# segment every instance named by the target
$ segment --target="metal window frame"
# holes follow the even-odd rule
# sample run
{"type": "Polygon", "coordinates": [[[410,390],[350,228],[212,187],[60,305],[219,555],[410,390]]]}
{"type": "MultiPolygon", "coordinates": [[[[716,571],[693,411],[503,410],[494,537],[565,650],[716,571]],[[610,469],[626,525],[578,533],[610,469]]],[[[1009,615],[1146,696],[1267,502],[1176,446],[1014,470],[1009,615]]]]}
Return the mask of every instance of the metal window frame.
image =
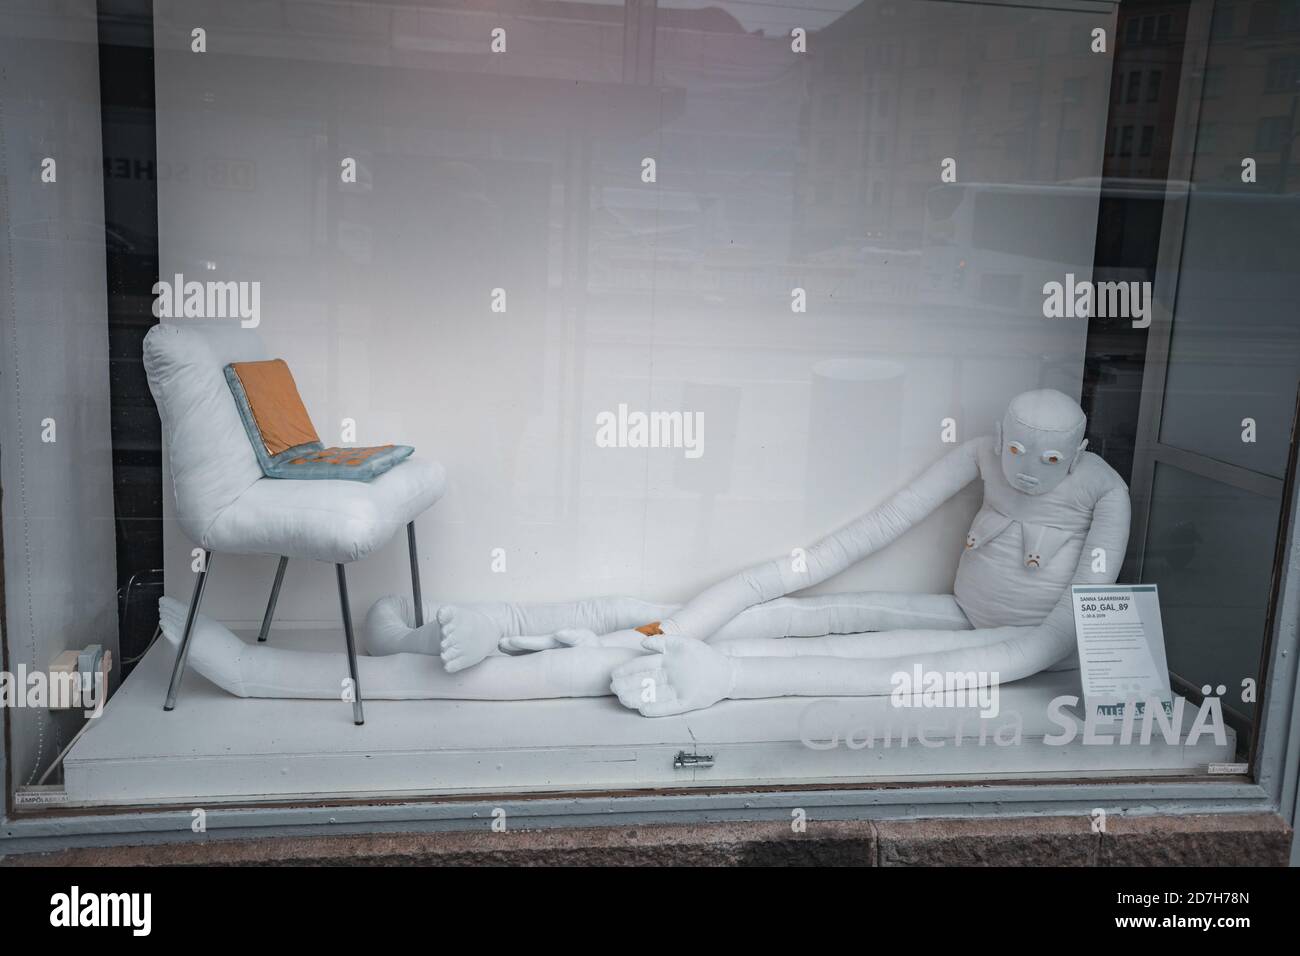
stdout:
{"type": "MultiPolygon", "coordinates": [[[[1165,192],[1156,269],[1152,293],[1152,318],[1147,338],[1130,489],[1132,524],[1125,562],[1125,573],[1135,580],[1143,580],[1156,466],[1167,466],[1277,503],[1280,515],[1279,542],[1288,510],[1288,476],[1277,478],[1163,442],[1161,435],[1174,316],[1177,304],[1188,207],[1197,154],[1196,149],[1208,65],[1210,41],[1216,0],[1192,0],[1189,8],[1165,192]]],[[[1248,720],[1224,702],[1229,724],[1238,728],[1248,720]]],[[[1175,691],[1183,692],[1189,685],[1178,675],[1173,675],[1175,691]]],[[[1257,734],[1251,745],[1252,766],[1259,751],[1257,734]]],[[[1267,645],[1261,653],[1261,674],[1267,667],[1267,645]]],[[[1279,574],[1280,555],[1275,561],[1274,574],[1279,574]]],[[[1270,603],[1270,615],[1278,609],[1270,603]]]]}
{"type": "Polygon", "coordinates": [[[1128,565],[1136,578],[1142,575],[1154,473],[1160,463],[1273,500],[1284,498],[1284,481],[1222,461],[1212,459],[1160,442],[1160,432],[1172,335],[1173,312],[1176,304],[1185,232],[1189,187],[1193,172],[1204,81],[1215,0],[1193,0],[1189,8],[1186,37],[1172,141],[1153,294],[1152,320],[1148,333],[1136,443],[1138,449],[1148,453],[1136,455],[1130,486],[1133,520],[1129,544],[1128,565]]]}
{"type": "MultiPolygon", "coordinates": [[[[1278,812],[1294,823],[1300,784],[1300,672],[1300,542],[1294,518],[1300,510],[1293,464],[1286,486],[1286,525],[1281,533],[1256,752],[1255,777],[1114,779],[970,784],[863,784],[859,786],[760,788],[701,791],[555,794],[463,797],[397,801],[315,801],[310,805],[269,804],[206,807],[206,833],[194,834],[190,808],[118,808],[98,810],[46,810],[39,813],[0,816],[0,855],[81,847],[336,834],[489,830],[495,808],[505,808],[512,828],[536,828],[707,823],[741,820],[789,820],[792,808],[802,808],[811,820],[883,820],[907,818],[1087,815],[1095,806],[1127,815],[1278,812]]],[[[1201,90],[1201,75],[1214,0],[1193,0],[1183,67],[1174,153],[1190,157],[1201,90]]],[[[1179,204],[1167,204],[1157,276],[1157,304],[1149,338],[1168,342],[1170,311],[1160,303],[1173,303],[1184,225],[1179,204]]],[[[1054,3],[1002,0],[1003,4],[1097,11],[1114,27],[1115,4],[1093,0],[1058,0],[1054,3]]],[[[1138,434],[1149,436],[1158,420],[1165,368],[1162,362],[1149,406],[1145,391],[1138,434]]],[[[1255,479],[1216,470],[1213,477],[1230,483],[1255,479]]],[[[7,754],[0,751],[0,777],[8,778],[7,754]]],[[[1269,492],[1282,497],[1282,483],[1269,478],[1269,492]]],[[[1171,464],[1179,464],[1176,450],[1159,449],[1171,464]]]]}

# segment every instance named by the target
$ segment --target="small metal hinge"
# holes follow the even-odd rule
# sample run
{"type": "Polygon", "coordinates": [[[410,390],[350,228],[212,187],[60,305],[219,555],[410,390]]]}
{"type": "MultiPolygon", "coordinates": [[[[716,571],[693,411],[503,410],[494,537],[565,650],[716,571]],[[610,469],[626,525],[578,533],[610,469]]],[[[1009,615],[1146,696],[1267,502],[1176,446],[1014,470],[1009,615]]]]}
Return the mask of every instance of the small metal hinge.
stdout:
{"type": "Polygon", "coordinates": [[[710,768],[714,766],[714,759],[712,755],[702,754],[689,754],[684,751],[679,751],[674,758],[673,765],[675,769],[691,769],[710,768]]]}

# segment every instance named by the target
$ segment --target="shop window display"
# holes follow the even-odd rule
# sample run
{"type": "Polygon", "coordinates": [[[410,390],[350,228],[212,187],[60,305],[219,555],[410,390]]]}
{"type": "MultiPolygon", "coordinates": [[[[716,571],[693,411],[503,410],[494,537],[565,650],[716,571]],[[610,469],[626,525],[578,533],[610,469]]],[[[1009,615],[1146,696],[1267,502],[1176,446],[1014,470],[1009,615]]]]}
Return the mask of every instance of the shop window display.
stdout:
{"type": "MultiPolygon", "coordinates": [[[[3,460],[7,670],[46,671],[69,650],[99,696],[93,718],[69,706],[10,707],[10,763],[17,798],[82,807],[626,789],[1249,774],[1294,463],[1296,49],[1255,50],[1214,4],[986,3],[929,0],[805,3],[384,4],[289,1],[259,6],[155,4],[149,30],[152,152],[142,194],[110,148],[127,122],[105,109],[96,70],[68,70],[49,88],[50,65],[97,45],[93,3],[71,16],[13,4],[3,120],[7,386],[3,460]]],[[[1278,13],[1280,45],[1300,41],[1278,13]]]]}

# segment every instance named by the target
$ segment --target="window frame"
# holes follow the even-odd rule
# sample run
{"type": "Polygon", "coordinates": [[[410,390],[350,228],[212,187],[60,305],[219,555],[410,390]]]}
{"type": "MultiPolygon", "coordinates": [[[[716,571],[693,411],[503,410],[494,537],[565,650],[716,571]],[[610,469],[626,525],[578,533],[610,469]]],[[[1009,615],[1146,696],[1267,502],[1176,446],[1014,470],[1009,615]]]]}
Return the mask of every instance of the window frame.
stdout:
{"type": "MultiPolygon", "coordinates": [[[[1300,543],[1295,522],[1300,507],[1294,446],[1286,483],[1270,607],[1261,703],[1251,773],[1215,779],[1154,776],[980,783],[889,783],[771,788],[759,786],[648,792],[482,795],[368,802],[364,799],[313,800],[296,803],[221,805],[207,809],[205,840],[365,833],[385,830],[431,832],[482,829],[492,820],[492,809],[504,806],[514,827],[544,828],[790,819],[791,808],[803,808],[813,820],[883,820],[925,817],[1023,817],[1087,815],[1097,805],[1119,813],[1236,813],[1277,812],[1294,822],[1300,781],[1300,543]]],[[[53,851],[72,847],[186,842],[193,839],[191,810],[184,807],[14,810],[7,747],[0,751],[0,773],[6,781],[4,810],[0,815],[0,854],[53,851]]],[[[1189,13],[1188,44],[1207,45],[1214,0],[1193,0],[1189,13]]],[[[1109,0],[1058,0],[1058,4],[1099,14],[1113,36],[1118,5],[1109,0]]],[[[1200,81],[1186,64],[1181,82],[1185,97],[1199,103],[1200,81]]],[[[3,715],[7,746],[9,714],[3,715]]]]}

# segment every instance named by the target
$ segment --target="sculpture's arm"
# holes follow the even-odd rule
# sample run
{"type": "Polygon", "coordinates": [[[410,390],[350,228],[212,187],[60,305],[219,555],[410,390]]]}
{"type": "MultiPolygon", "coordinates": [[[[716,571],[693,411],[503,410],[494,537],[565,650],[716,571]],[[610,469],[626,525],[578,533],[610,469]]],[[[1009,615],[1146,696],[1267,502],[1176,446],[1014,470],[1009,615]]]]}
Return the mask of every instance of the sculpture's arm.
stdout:
{"type": "MultiPolygon", "coordinates": [[[[737,659],[732,697],[755,697],[809,695],[870,695],[889,692],[893,674],[921,662],[923,670],[960,672],[979,671],[998,675],[998,682],[1009,682],[1037,673],[1066,657],[1075,648],[1075,631],[1071,591],[1068,586],[1041,625],[979,629],[973,632],[907,631],[874,635],[873,640],[859,643],[865,653],[877,652],[873,659],[865,660],[807,656],[771,658],[743,657],[737,659]],[[900,644],[897,656],[881,657],[878,648],[882,642],[900,644]],[[772,694],[773,688],[795,688],[772,694]]],[[[1093,519],[1071,582],[1076,585],[1107,585],[1115,583],[1127,546],[1130,522],[1130,505],[1127,489],[1119,484],[1100,497],[1094,508],[1093,519]]]]}
{"type": "Polygon", "coordinates": [[[659,626],[666,635],[681,635],[707,640],[746,608],[819,584],[895,540],[979,476],[978,449],[987,438],[970,440],[949,452],[888,501],[806,549],[806,571],[795,571],[789,558],[770,561],[747,569],[708,588],[659,626]]]}
{"type": "MultiPolygon", "coordinates": [[[[1068,655],[1075,644],[1071,593],[1067,587],[1056,605],[1041,625],[982,629],[959,636],[962,641],[976,636],[978,644],[934,650],[957,635],[929,631],[881,633],[875,639],[904,641],[911,637],[932,650],[871,658],[801,656],[769,657],[728,657],[712,646],[674,636],[649,638],[643,646],[658,653],[623,664],[613,672],[612,688],[622,702],[648,716],[662,716],[700,709],[725,698],[755,698],[785,696],[872,696],[890,693],[894,675],[919,665],[926,671],[996,674],[997,683],[1012,681],[1037,673],[1068,655]]],[[[1078,584],[1112,584],[1116,580],[1127,542],[1130,516],[1127,490],[1120,484],[1100,497],[1072,582],[1078,584]]]]}

